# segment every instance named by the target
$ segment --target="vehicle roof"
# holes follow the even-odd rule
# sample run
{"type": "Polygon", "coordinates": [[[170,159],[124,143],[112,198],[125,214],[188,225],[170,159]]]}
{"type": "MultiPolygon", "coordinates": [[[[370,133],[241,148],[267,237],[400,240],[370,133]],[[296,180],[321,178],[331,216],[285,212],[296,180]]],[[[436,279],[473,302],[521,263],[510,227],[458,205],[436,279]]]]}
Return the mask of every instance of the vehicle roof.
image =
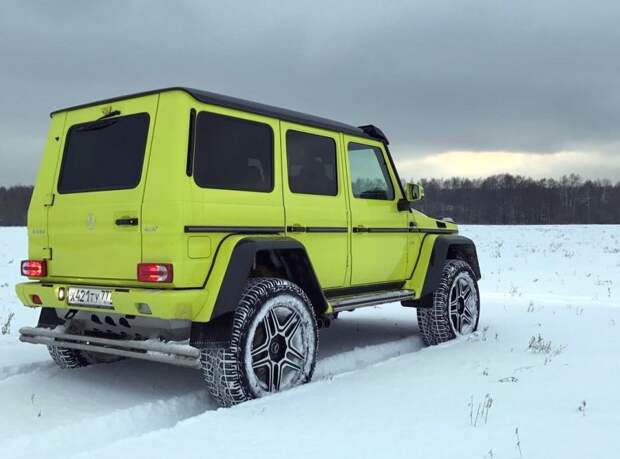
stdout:
{"type": "Polygon", "coordinates": [[[160,89],[126,95],[73,106],[53,111],[50,115],[57,113],[108,103],[125,99],[172,91],[184,91],[198,101],[205,103],[262,115],[309,126],[335,131],[357,136],[376,139],[388,144],[388,140],[381,130],[372,125],[358,127],[344,123],[300,112],[238,98],[202,90],[184,87],[169,87],[160,89]]]}

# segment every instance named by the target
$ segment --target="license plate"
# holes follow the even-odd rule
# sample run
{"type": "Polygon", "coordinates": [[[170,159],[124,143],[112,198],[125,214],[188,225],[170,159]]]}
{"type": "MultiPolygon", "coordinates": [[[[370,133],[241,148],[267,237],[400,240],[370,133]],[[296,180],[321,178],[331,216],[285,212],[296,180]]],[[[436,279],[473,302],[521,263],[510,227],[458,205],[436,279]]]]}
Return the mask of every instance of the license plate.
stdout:
{"type": "Polygon", "coordinates": [[[111,290],[94,288],[76,287],[69,287],[67,300],[69,304],[78,305],[91,306],[112,309],[113,305],[112,306],[111,290]]]}

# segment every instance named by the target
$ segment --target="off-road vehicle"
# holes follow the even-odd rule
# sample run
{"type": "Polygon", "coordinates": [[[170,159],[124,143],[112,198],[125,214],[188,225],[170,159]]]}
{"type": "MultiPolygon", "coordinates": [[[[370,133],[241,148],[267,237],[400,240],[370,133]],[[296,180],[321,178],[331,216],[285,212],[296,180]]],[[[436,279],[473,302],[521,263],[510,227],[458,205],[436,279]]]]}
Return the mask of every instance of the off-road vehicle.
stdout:
{"type": "Polygon", "coordinates": [[[20,329],[21,341],[47,345],[54,362],[67,369],[123,357],[144,359],[201,369],[209,392],[218,403],[227,406],[307,382],[312,378],[318,348],[318,330],[341,312],[393,301],[416,309],[424,343],[435,344],[475,331],[479,320],[478,261],[473,241],[457,234],[457,227],[451,220],[430,218],[412,207],[424,194],[421,186],[401,183],[382,130],[372,125],[357,127],[289,110],[188,88],[167,88],[53,111],[43,158],[28,213],[29,259],[21,263],[22,274],[31,279],[15,288],[24,306],[42,308],[37,326],[20,329]]]}

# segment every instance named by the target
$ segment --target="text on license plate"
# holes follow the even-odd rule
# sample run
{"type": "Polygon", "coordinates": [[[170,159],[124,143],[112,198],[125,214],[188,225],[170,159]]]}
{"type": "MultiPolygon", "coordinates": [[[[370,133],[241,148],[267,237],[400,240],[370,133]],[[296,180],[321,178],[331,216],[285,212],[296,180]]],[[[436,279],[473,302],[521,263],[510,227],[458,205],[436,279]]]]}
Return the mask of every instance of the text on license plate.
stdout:
{"type": "Polygon", "coordinates": [[[112,291],[110,290],[93,288],[69,287],[67,300],[69,304],[94,306],[108,308],[112,308],[112,297],[111,299],[112,291]]]}

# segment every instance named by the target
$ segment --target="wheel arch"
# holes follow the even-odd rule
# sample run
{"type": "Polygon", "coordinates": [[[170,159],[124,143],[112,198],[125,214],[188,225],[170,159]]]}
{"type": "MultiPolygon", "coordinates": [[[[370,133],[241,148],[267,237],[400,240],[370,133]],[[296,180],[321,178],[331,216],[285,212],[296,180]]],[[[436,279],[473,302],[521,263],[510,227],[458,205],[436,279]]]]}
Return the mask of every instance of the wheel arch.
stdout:
{"type": "Polygon", "coordinates": [[[282,238],[248,237],[237,242],[228,261],[224,276],[218,290],[210,320],[217,319],[235,311],[243,291],[243,287],[249,278],[256,277],[279,277],[295,283],[307,294],[317,314],[324,312],[328,305],[309,257],[302,243],[292,238],[282,238]]]}
{"type": "Polygon", "coordinates": [[[458,235],[438,236],[435,241],[428,265],[421,295],[422,299],[428,295],[433,293],[439,284],[441,278],[444,262],[450,259],[460,259],[467,262],[472,269],[477,280],[481,279],[481,274],[475,245],[473,241],[466,237],[458,235]]]}

